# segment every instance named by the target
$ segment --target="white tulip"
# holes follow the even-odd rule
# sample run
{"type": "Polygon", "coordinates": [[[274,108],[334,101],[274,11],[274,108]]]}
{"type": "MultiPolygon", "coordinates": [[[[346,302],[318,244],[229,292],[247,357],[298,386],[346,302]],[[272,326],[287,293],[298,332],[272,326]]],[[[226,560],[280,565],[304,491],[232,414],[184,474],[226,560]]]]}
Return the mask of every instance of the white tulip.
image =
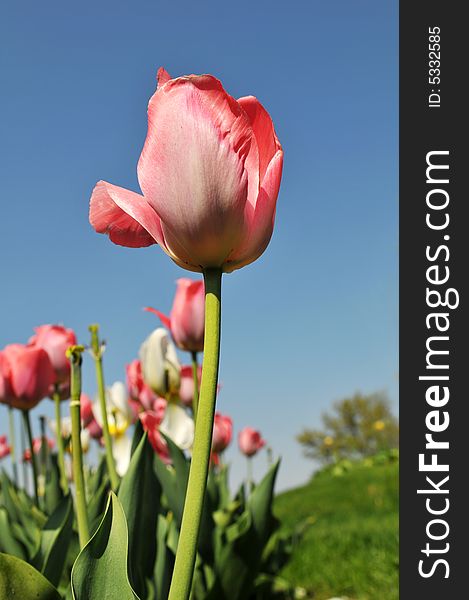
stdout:
{"type": "Polygon", "coordinates": [[[128,468],[130,463],[131,453],[131,448],[132,444],[130,438],[124,434],[116,436],[113,440],[112,451],[115,462],[117,472],[120,477],[124,476],[128,468]]]}
{"type": "MultiPolygon", "coordinates": [[[[72,426],[71,417],[67,416],[61,417],[61,434],[62,438],[67,438],[71,437],[72,430],[72,426]]],[[[50,430],[52,431],[57,439],[57,424],[56,420],[49,420],[48,422],[50,430]]]]}
{"type": "Polygon", "coordinates": [[[143,343],[140,349],[140,356],[143,378],[146,384],[158,395],[164,397],[178,392],[180,384],[180,371],[181,367],[177,356],[176,349],[169,336],[168,332],[163,328],[156,328],[143,343]]]}
{"type": "Polygon", "coordinates": [[[182,449],[189,449],[192,447],[194,438],[194,421],[186,412],[182,407],[172,402],[169,402],[166,408],[164,416],[160,426],[160,431],[168,437],[178,446],[182,449]]]}
{"type": "MultiPolygon", "coordinates": [[[[131,424],[133,419],[133,412],[128,401],[128,395],[126,387],[124,383],[118,381],[106,389],[106,408],[109,430],[111,436],[118,436],[123,434],[131,424]]],[[[93,405],[93,413],[98,424],[102,427],[103,423],[102,414],[99,399],[97,399],[93,405]]]]}

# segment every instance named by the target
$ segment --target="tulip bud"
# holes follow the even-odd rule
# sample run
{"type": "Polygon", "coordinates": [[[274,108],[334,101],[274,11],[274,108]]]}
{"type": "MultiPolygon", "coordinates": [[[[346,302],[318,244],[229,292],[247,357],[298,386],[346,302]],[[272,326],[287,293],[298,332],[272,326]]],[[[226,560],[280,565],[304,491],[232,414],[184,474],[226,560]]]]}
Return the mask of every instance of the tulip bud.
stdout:
{"type": "Polygon", "coordinates": [[[157,328],[143,343],[140,349],[140,357],[142,368],[143,378],[146,384],[158,395],[164,397],[177,393],[180,385],[180,365],[176,353],[176,349],[165,329],[161,328],[157,328]]]}
{"type": "Polygon", "coordinates": [[[239,432],[238,439],[238,443],[240,451],[246,456],[250,457],[257,453],[266,443],[264,439],[262,439],[260,432],[255,430],[250,427],[246,427],[239,432]]]}
{"type": "Polygon", "coordinates": [[[60,325],[43,325],[35,328],[36,334],[30,338],[29,344],[44,349],[48,355],[56,375],[56,382],[67,382],[70,375],[70,366],[69,361],[66,356],[67,349],[77,343],[74,331],[66,328],[60,325]]]}
{"type": "Polygon", "coordinates": [[[212,451],[218,454],[224,451],[230,443],[232,438],[232,432],[233,428],[232,419],[219,413],[216,413],[214,419],[214,424],[212,442],[212,451]]]}

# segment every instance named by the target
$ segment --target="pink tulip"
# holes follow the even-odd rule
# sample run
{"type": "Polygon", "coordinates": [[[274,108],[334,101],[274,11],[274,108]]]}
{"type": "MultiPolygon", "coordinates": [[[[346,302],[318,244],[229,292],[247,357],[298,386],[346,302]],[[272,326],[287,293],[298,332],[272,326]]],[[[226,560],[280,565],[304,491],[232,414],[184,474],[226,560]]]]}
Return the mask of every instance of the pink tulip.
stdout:
{"type": "Polygon", "coordinates": [[[8,396],[5,401],[15,408],[29,410],[38,404],[40,400],[48,395],[50,386],[55,380],[55,373],[47,352],[43,349],[37,346],[17,344],[12,344],[4,348],[2,362],[3,378],[7,377],[1,386],[8,390],[8,396]]]}
{"type": "Polygon", "coordinates": [[[3,351],[0,351],[0,402],[3,403],[9,404],[13,397],[13,391],[11,385],[10,377],[11,373],[11,369],[8,361],[3,351]]]}
{"type": "Polygon", "coordinates": [[[88,395],[82,393],[80,400],[80,408],[81,420],[84,426],[88,431],[90,435],[93,439],[100,440],[102,436],[102,428],[96,420],[93,411],[93,404],[91,400],[88,395]]]}
{"type": "Polygon", "coordinates": [[[8,445],[8,441],[6,436],[4,436],[6,435],[0,436],[0,459],[4,458],[10,454],[10,446],[8,445]]]}
{"type": "Polygon", "coordinates": [[[162,418],[161,414],[151,411],[147,411],[140,413],[139,417],[144,429],[148,435],[148,439],[156,453],[165,464],[170,464],[171,460],[169,450],[166,442],[160,432],[159,428],[162,418]]]}
{"type": "Polygon", "coordinates": [[[224,451],[230,443],[232,438],[233,426],[232,420],[230,417],[221,415],[220,413],[215,413],[212,443],[212,451],[217,454],[218,454],[224,451]]]}
{"type": "Polygon", "coordinates": [[[250,427],[246,427],[238,433],[238,442],[239,448],[242,453],[248,457],[255,455],[266,443],[262,438],[260,432],[257,431],[250,427]]]}
{"type": "Polygon", "coordinates": [[[156,394],[151,389],[143,380],[142,368],[140,360],[136,359],[126,366],[126,382],[130,397],[134,401],[138,402],[144,410],[151,410],[154,402],[157,398],[156,394]]]}
{"type": "Polygon", "coordinates": [[[158,310],[148,307],[145,309],[158,315],[163,323],[171,332],[174,342],[180,349],[192,352],[203,352],[204,340],[205,312],[205,297],[204,282],[201,280],[196,281],[188,278],[181,278],[177,280],[177,287],[170,318],[158,310]]]}
{"type": "Polygon", "coordinates": [[[86,427],[94,418],[93,410],[92,406],[92,402],[88,395],[82,392],[80,399],[80,414],[82,423],[86,427]]]}
{"type": "Polygon", "coordinates": [[[69,380],[70,370],[70,365],[65,353],[70,346],[77,343],[75,333],[71,330],[59,325],[43,325],[35,328],[36,334],[30,338],[29,343],[45,350],[49,356],[51,362],[56,374],[56,382],[63,382],[69,380]]]}
{"type": "Polygon", "coordinates": [[[90,204],[90,222],[97,232],[107,234],[114,243],[130,247],[142,247],[157,243],[180,267],[201,273],[205,268],[218,267],[229,273],[254,261],[264,252],[272,235],[283,161],[283,152],[269,115],[256,98],[249,96],[236,100],[225,91],[220,81],[210,75],[191,75],[172,79],[163,68],[158,73],[158,86],[148,105],[148,132],[138,165],[138,177],[143,196],[103,181],[98,182],[93,191],[90,204]]]}
{"type": "MultiPolygon", "coordinates": [[[[192,366],[190,365],[183,365],[181,368],[181,380],[179,392],[179,396],[182,403],[187,407],[192,408],[193,399],[194,395],[194,380],[192,366]]],[[[202,372],[202,368],[200,365],[198,368],[198,384],[200,389],[201,378],[202,372]]]]}

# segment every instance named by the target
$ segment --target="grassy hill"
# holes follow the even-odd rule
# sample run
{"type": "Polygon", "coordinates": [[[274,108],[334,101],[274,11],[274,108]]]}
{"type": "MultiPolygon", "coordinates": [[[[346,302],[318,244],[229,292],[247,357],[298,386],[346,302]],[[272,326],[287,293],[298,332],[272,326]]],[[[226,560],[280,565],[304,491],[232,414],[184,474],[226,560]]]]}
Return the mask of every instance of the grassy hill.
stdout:
{"type": "Polygon", "coordinates": [[[275,499],[275,514],[282,519],[283,527],[290,527],[310,516],[315,520],[296,548],[292,559],[280,575],[295,585],[306,588],[316,600],[324,600],[335,596],[346,597],[352,600],[398,600],[398,463],[374,464],[361,463],[338,475],[331,469],[320,472],[306,486],[283,493],[275,499]]]}

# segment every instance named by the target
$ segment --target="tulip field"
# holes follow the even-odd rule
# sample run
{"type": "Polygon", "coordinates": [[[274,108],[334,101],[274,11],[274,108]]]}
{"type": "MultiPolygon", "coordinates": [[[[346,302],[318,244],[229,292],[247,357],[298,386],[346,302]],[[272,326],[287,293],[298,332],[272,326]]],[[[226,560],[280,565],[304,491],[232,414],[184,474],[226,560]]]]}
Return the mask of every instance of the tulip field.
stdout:
{"type": "MultiPolygon", "coordinates": [[[[377,583],[349,586],[331,572],[342,567],[333,564],[322,540],[340,539],[338,497],[342,495],[340,477],[330,481],[329,499],[321,495],[321,473],[298,495],[276,497],[275,487],[278,470],[289,466],[272,460],[258,424],[252,421],[233,439],[233,419],[217,409],[222,322],[231,315],[222,312],[222,281],[225,276],[257,260],[267,248],[273,232],[283,164],[283,151],[268,110],[252,95],[234,99],[213,75],[172,76],[160,67],[157,87],[148,104],[148,132],[137,163],[139,191],[99,180],[90,193],[89,226],[115,244],[112,251],[156,245],[183,271],[176,283],[171,311],[165,315],[160,306],[146,307],[153,324],[125,368],[126,381],[108,381],[106,366],[106,331],[91,322],[86,338],[78,338],[71,324],[39,323],[27,339],[11,339],[0,352],[0,401],[9,417],[8,434],[0,436],[0,475],[0,600],[250,600],[324,598],[337,592],[371,600],[377,583]],[[231,488],[225,450],[235,443],[246,474],[238,489],[231,488]],[[32,423],[32,409],[48,401],[54,408],[54,418],[32,423]],[[96,396],[89,396],[83,386],[83,364],[93,367],[96,396]],[[267,459],[262,476],[254,478],[252,466],[261,451],[267,459]],[[320,520],[328,503],[328,520],[320,520]]],[[[381,516],[379,503],[364,509],[387,521],[391,547],[382,549],[382,596],[375,595],[373,600],[394,600],[388,592],[394,585],[394,505],[387,505],[395,490],[384,480],[382,495],[388,511],[381,516]]],[[[175,283],[159,280],[157,285],[169,287],[175,283]]],[[[373,471],[357,470],[364,479],[373,471]]],[[[380,469],[397,469],[393,463],[380,469]]],[[[361,546],[356,555],[364,559],[361,546]]]]}

